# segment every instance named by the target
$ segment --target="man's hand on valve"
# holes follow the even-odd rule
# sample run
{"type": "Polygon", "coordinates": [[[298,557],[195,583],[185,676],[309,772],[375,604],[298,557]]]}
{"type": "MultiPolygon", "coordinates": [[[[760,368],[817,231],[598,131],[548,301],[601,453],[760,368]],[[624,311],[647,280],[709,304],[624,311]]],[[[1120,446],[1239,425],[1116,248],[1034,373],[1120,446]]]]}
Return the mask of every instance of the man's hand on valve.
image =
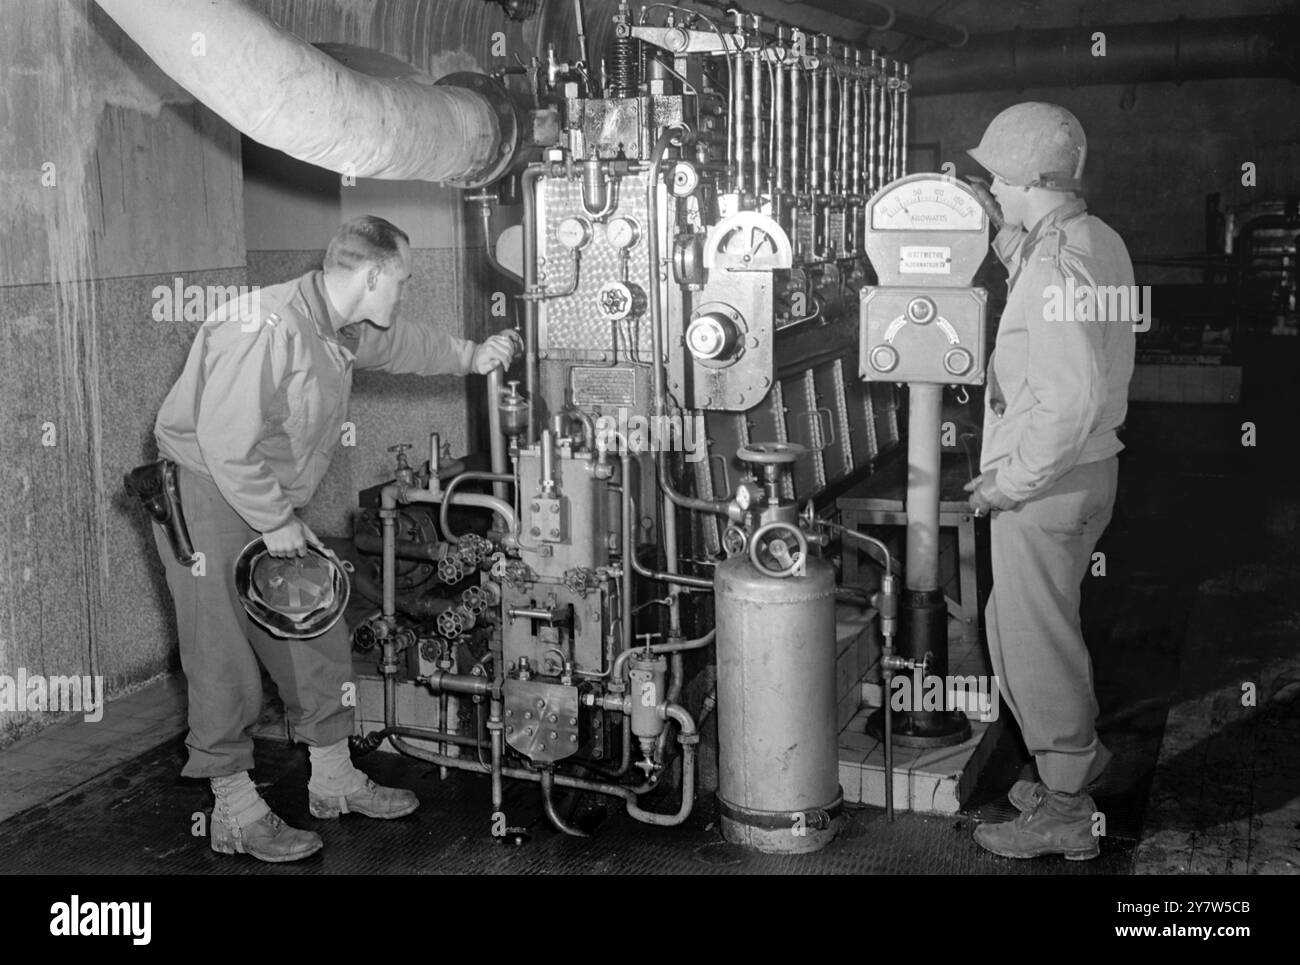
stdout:
{"type": "Polygon", "coordinates": [[[501,332],[492,336],[475,347],[471,368],[474,373],[484,375],[496,367],[509,368],[518,351],[517,336],[512,332],[501,332]]]}
{"type": "Polygon", "coordinates": [[[993,511],[1016,509],[1019,504],[1001,491],[997,484],[997,469],[985,472],[968,483],[963,489],[971,493],[969,504],[974,515],[978,517],[986,515],[993,511]]]}

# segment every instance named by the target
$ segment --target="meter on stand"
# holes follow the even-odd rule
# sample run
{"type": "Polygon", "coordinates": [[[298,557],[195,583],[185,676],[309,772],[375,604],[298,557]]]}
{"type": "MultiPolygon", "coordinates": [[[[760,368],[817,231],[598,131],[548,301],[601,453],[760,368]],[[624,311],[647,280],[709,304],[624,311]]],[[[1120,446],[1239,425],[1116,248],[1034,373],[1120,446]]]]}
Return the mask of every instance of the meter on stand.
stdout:
{"type": "Polygon", "coordinates": [[[901,631],[897,655],[887,637],[882,649],[883,707],[868,720],[867,730],[886,744],[886,785],[892,789],[892,744],[928,748],[962,743],[972,732],[966,716],[945,697],[942,707],[925,707],[917,700],[892,713],[894,671],[947,680],[947,610],[939,569],[939,521],[941,466],[940,426],[944,385],[983,383],[985,367],[985,291],[970,285],[988,249],[988,216],[973,193],[965,184],[941,175],[920,172],[885,185],[866,205],[865,249],[878,277],[877,286],[862,288],[860,304],[860,376],[865,380],[908,384],[905,591],[900,599],[901,631]]]}
{"type": "Polygon", "coordinates": [[[860,307],[860,374],[863,380],[947,384],[983,384],[985,365],[985,323],[986,291],[970,285],[988,250],[988,217],[971,189],[959,181],[939,174],[917,173],[885,185],[867,204],[865,249],[878,277],[878,285],[862,288],[860,307]]]}

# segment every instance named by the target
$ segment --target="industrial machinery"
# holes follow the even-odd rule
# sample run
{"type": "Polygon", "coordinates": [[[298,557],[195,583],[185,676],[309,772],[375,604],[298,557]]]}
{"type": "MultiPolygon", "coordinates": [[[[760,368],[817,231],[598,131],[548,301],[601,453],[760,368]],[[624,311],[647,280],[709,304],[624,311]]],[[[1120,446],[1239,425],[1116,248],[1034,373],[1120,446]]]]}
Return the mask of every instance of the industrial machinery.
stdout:
{"type": "MultiPolygon", "coordinates": [[[[379,556],[377,585],[367,587],[380,611],[355,630],[358,646],[378,652],[384,681],[383,728],[358,741],[365,747],[384,741],[426,761],[492,775],[492,833],[507,835],[503,781],[535,781],[554,826],[581,835],[556,804],[557,787],[622,798],[631,817],[660,826],[684,822],[695,807],[698,723],[683,697],[691,670],[716,665],[717,688],[700,702],[700,715],[718,709],[719,808],[727,838],[772,851],[811,851],[832,839],[840,804],[834,711],[836,570],[817,554],[835,528],[817,517],[812,504],[857,476],[900,439],[896,386],[934,363],[906,332],[889,332],[899,371],[885,380],[857,379],[860,293],[892,306],[897,265],[880,267],[870,245],[910,195],[877,191],[905,176],[909,79],[906,65],[736,10],[727,22],[659,3],[634,11],[618,6],[602,58],[588,50],[581,5],[576,5],[578,48],[567,61],[555,50],[501,71],[502,79],[521,84],[537,151],[497,188],[470,196],[488,226],[491,206],[515,196],[523,202],[519,258],[497,250],[504,271],[517,265],[524,386],[488,376],[491,471],[448,471],[434,438],[427,468],[414,470],[401,452],[395,481],[381,489],[357,527],[357,547],[379,556]],[[395,691],[412,678],[442,703],[436,728],[398,723],[395,691]],[[676,807],[651,809],[645,796],[664,785],[676,787],[676,807]],[[466,508],[491,514],[472,531],[455,519],[466,508]]],[[[974,380],[983,366],[972,291],[952,288],[934,296],[936,332],[957,325],[960,345],[939,356],[951,383],[974,380]]],[[[892,635],[893,576],[877,598],[892,635]]]]}
{"type": "MultiPolygon", "coordinates": [[[[988,249],[988,217],[971,188],[951,178],[932,174],[915,174],[895,181],[877,194],[868,205],[866,247],[880,282],[862,293],[860,371],[864,380],[901,380],[909,385],[907,535],[900,654],[887,647],[881,659],[886,699],[870,725],[890,749],[895,740],[911,746],[941,746],[963,741],[971,731],[964,713],[947,707],[920,710],[919,703],[892,720],[890,687],[894,671],[905,670],[939,678],[947,677],[947,611],[940,582],[938,559],[941,408],[944,384],[980,384],[984,377],[986,292],[970,285],[988,249]]],[[[887,792],[892,794],[892,780],[886,780],[887,792]]]]}

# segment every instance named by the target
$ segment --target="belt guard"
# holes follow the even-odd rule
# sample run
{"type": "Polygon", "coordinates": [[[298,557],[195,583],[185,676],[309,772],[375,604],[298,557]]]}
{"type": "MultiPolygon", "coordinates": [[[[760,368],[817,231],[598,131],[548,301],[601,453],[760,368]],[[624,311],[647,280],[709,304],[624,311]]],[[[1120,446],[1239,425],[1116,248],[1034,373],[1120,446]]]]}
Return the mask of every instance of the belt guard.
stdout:
{"type": "Polygon", "coordinates": [[[169,460],[164,459],[140,466],[125,474],[124,481],[127,490],[135,495],[153,518],[162,525],[178,563],[189,567],[197,560],[183,514],[175,464],[169,460]]]}

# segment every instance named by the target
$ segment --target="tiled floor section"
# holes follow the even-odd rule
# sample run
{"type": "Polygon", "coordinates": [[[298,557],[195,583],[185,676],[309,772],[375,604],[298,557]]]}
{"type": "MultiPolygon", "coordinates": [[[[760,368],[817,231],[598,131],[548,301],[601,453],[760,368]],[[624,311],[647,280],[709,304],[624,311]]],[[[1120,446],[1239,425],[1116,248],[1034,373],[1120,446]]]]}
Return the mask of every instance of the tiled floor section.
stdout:
{"type": "Polygon", "coordinates": [[[89,722],[79,719],[47,727],[37,734],[0,749],[0,821],[32,808],[152,749],[185,731],[185,685],[183,675],[175,674],[163,678],[133,694],[107,703],[101,721],[89,722]]]}

